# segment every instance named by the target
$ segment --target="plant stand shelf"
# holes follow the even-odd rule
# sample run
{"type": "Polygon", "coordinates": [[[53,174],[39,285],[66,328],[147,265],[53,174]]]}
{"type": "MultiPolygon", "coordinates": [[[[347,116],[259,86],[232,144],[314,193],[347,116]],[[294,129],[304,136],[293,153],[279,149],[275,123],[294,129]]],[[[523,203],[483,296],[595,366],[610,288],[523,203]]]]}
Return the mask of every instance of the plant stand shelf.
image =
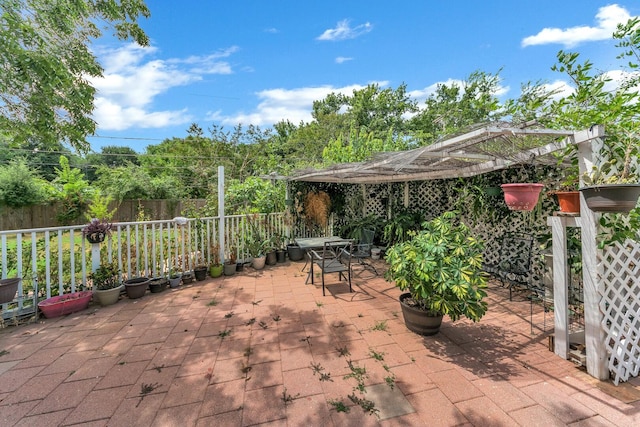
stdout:
{"type": "Polygon", "coordinates": [[[16,325],[27,319],[33,319],[33,321],[38,321],[38,310],[37,306],[38,300],[37,280],[34,283],[34,290],[26,295],[20,294],[21,286],[19,287],[17,295],[12,301],[4,304],[0,304],[0,311],[2,315],[2,320],[5,325],[10,324],[16,325]]]}

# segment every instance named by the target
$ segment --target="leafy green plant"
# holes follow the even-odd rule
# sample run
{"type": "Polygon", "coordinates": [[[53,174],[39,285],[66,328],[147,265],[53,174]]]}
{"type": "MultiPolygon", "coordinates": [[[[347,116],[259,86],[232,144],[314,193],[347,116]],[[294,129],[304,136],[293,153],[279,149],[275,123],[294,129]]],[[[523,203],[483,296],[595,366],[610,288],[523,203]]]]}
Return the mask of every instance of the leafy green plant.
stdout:
{"type": "Polygon", "coordinates": [[[391,219],[388,220],[384,228],[383,240],[389,246],[406,241],[409,237],[409,231],[420,229],[420,224],[425,220],[421,212],[413,212],[407,209],[400,211],[396,212],[391,219]]]}
{"type": "Polygon", "coordinates": [[[457,212],[451,211],[422,224],[424,229],[415,233],[405,242],[396,244],[387,250],[386,258],[390,266],[384,277],[389,281],[395,281],[396,286],[402,290],[410,292],[414,305],[430,313],[447,315],[454,321],[463,316],[477,322],[486,312],[487,304],[482,300],[486,295],[486,277],[482,269],[482,260],[483,244],[475,238],[468,227],[457,220],[457,212]]]}
{"type": "Polygon", "coordinates": [[[117,263],[112,262],[110,263],[105,263],[99,266],[90,276],[92,280],[94,289],[101,290],[106,290],[116,288],[121,285],[117,263]]]}

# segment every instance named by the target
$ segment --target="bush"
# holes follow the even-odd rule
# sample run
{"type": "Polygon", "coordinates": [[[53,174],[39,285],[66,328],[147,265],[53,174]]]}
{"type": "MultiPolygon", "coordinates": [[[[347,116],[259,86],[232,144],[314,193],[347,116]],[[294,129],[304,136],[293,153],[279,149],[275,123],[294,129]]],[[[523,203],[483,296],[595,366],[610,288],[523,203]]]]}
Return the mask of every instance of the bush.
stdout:
{"type": "Polygon", "coordinates": [[[46,203],[48,199],[44,181],[38,176],[37,172],[29,168],[24,160],[20,159],[11,161],[7,167],[0,169],[0,205],[4,205],[10,207],[21,207],[46,203]]]}

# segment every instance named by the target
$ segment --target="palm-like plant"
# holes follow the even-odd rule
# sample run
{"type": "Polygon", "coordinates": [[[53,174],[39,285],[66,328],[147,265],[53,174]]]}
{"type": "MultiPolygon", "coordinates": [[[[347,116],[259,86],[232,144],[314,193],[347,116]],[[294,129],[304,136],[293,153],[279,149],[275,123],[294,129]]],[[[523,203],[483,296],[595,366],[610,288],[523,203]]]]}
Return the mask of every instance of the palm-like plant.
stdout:
{"type": "Polygon", "coordinates": [[[457,212],[446,212],[440,216],[424,223],[422,230],[413,233],[407,241],[396,244],[387,250],[386,259],[390,265],[385,277],[389,281],[395,281],[396,286],[402,290],[410,292],[414,305],[434,315],[447,315],[454,321],[464,316],[476,322],[486,313],[487,305],[483,300],[486,295],[486,276],[482,269],[482,258],[483,244],[472,235],[468,227],[457,220],[457,212]]]}

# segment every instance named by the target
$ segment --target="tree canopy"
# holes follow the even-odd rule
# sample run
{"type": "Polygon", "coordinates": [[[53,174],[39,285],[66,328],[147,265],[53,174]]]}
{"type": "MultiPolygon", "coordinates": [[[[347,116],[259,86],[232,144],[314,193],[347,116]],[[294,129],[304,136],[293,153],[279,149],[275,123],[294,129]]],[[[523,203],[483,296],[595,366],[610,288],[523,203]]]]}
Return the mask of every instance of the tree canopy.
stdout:
{"type": "Polygon", "coordinates": [[[0,62],[4,65],[0,77],[0,135],[17,146],[36,141],[49,146],[63,142],[81,151],[85,151],[89,148],[85,138],[95,132],[96,125],[91,116],[95,91],[86,77],[101,77],[103,69],[89,48],[90,41],[101,36],[103,31],[98,25],[109,26],[117,38],[123,40],[130,39],[143,46],[148,45],[149,40],[136,21],[140,16],[147,17],[151,15],[143,0],[3,0],[0,10],[0,62]]]}

